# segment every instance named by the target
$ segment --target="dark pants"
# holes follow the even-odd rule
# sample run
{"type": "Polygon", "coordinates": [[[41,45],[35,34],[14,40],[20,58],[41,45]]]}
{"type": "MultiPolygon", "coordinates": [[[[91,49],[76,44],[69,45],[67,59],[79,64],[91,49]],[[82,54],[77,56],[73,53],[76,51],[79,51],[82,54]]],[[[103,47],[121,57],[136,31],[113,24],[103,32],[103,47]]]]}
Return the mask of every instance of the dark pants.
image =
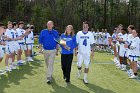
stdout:
{"type": "Polygon", "coordinates": [[[61,65],[63,73],[64,78],[66,79],[66,82],[70,82],[70,78],[71,68],[73,58],[73,54],[61,54],[61,65]]]}

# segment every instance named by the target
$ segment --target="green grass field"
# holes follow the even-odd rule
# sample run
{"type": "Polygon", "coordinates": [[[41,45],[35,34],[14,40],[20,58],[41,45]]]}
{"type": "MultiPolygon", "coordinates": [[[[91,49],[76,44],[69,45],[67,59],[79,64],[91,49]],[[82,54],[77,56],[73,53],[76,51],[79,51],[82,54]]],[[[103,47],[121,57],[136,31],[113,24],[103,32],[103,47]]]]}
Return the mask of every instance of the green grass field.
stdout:
{"type": "MultiPolygon", "coordinates": [[[[71,84],[66,84],[64,80],[63,80],[61,68],[60,59],[60,55],[56,57],[54,67],[53,83],[50,85],[46,84],[45,81],[45,77],[46,69],[44,60],[43,55],[39,55],[35,57],[35,61],[24,66],[19,67],[18,69],[8,73],[0,76],[0,93],[140,93],[140,82],[139,82],[136,80],[134,80],[128,79],[128,75],[124,72],[117,69],[116,68],[111,59],[113,56],[106,53],[97,53],[96,51],[95,55],[94,60],[92,60],[90,67],[90,71],[88,75],[89,84],[85,85],[82,80],[83,78],[82,76],[79,80],[76,76],[77,70],[76,62],[76,58],[74,58],[72,67],[71,78],[71,84]]],[[[0,64],[0,68],[3,68],[4,66],[4,61],[0,64]]]]}

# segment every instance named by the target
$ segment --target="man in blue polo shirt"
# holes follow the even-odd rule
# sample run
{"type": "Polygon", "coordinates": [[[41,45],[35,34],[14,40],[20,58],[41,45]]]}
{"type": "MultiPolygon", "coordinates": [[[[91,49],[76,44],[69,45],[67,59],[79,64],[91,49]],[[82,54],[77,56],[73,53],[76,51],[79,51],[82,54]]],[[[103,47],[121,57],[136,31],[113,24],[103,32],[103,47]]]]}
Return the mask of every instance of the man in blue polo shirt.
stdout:
{"type": "Polygon", "coordinates": [[[53,65],[55,57],[55,56],[57,53],[57,47],[58,45],[56,41],[55,40],[59,38],[59,35],[57,31],[53,29],[54,25],[53,21],[48,21],[47,24],[47,29],[42,30],[39,37],[40,51],[41,53],[43,49],[43,51],[45,60],[47,68],[46,78],[46,82],[49,83],[51,83],[53,71],[53,65]]]}

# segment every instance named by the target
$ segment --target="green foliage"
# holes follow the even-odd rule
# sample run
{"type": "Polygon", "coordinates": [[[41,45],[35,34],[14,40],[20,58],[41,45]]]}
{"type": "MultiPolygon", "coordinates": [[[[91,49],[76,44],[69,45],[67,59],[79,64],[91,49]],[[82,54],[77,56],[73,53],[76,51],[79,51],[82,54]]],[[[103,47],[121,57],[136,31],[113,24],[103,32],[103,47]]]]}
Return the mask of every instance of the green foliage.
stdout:
{"type": "Polygon", "coordinates": [[[85,20],[89,21],[90,25],[90,27],[92,27],[96,29],[107,28],[111,30],[119,24],[123,24],[124,26],[128,26],[129,24],[133,24],[138,28],[140,28],[140,6],[140,1],[138,0],[130,0],[130,2],[126,2],[126,0],[11,0],[0,0],[0,21],[5,22],[9,20],[16,21],[22,20],[26,22],[27,23],[31,23],[35,25],[36,27],[36,33],[37,33],[42,29],[44,29],[47,21],[52,19],[55,23],[55,28],[59,30],[60,33],[64,32],[65,26],[71,23],[74,27],[76,32],[82,28],[82,22],[85,20]]]}

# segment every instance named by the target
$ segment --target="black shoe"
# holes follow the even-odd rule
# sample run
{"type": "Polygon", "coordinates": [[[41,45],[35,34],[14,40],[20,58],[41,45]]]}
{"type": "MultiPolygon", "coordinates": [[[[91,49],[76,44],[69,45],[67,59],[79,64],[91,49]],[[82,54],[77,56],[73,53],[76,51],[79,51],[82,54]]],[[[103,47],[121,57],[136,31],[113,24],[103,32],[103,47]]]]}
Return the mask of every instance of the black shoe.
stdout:
{"type": "Polygon", "coordinates": [[[63,77],[63,78],[66,82],[66,77],[64,76],[63,77]]]}
{"type": "Polygon", "coordinates": [[[46,81],[47,84],[51,84],[51,81],[49,80],[46,81]]]}
{"type": "Polygon", "coordinates": [[[70,80],[66,80],[66,83],[70,83],[70,80]]]}
{"type": "Polygon", "coordinates": [[[51,84],[51,78],[49,76],[46,81],[46,83],[51,84]]]}

